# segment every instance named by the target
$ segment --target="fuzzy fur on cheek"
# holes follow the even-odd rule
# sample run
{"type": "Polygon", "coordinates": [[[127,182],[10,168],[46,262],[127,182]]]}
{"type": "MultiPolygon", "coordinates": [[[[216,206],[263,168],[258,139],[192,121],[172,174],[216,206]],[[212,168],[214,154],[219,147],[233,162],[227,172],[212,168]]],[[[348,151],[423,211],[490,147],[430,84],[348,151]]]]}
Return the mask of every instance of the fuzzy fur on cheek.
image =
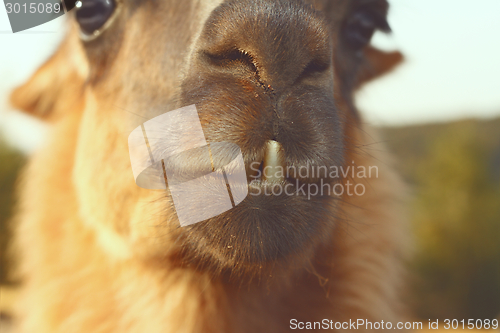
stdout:
{"type": "Polygon", "coordinates": [[[126,258],[130,256],[130,247],[127,240],[129,232],[128,215],[138,197],[138,189],[129,174],[130,168],[126,162],[127,155],[126,144],[120,137],[114,134],[116,130],[108,115],[108,120],[102,121],[103,106],[99,105],[92,91],[88,88],[85,95],[86,105],[80,125],[75,158],[75,165],[72,176],[72,181],[74,182],[79,206],[79,214],[83,222],[90,227],[96,230],[101,245],[118,258],[126,258]],[[123,204],[116,206],[116,201],[123,204]]]}

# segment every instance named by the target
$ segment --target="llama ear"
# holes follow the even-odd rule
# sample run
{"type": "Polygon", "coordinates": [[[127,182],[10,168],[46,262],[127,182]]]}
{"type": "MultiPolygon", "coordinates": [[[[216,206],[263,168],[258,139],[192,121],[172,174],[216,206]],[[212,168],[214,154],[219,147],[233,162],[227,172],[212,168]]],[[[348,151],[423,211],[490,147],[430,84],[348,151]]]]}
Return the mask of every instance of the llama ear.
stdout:
{"type": "Polygon", "coordinates": [[[360,71],[358,78],[358,86],[368,82],[376,78],[384,75],[388,73],[398,66],[402,61],[403,63],[404,57],[399,51],[387,52],[382,51],[375,48],[371,46],[369,46],[364,49],[365,60],[360,71]]]}
{"type": "Polygon", "coordinates": [[[53,120],[72,110],[82,107],[83,103],[83,96],[85,80],[86,64],[81,48],[77,41],[71,38],[66,38],[55,52],[31,77],[28,81],[14,90],[10,96],[10,103],[16,109],[21,110],[44,120],[53,120]]]}

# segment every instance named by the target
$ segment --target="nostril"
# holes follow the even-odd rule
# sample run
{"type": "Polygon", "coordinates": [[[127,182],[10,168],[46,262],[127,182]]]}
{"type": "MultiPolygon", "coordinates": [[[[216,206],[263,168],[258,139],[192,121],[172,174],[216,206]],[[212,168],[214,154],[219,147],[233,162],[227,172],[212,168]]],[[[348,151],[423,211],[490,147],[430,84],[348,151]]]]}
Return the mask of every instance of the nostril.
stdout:
{"type": "Polygon", "coordinates": [[[251,54],[246,51],[238,49],[230,49],[226,50],[217,52],[202,51],[202,56],[209,65],[224,68],[245,67],[253,72],[257,73],[258,71],[257,65],[255,60],[251,54]]]}

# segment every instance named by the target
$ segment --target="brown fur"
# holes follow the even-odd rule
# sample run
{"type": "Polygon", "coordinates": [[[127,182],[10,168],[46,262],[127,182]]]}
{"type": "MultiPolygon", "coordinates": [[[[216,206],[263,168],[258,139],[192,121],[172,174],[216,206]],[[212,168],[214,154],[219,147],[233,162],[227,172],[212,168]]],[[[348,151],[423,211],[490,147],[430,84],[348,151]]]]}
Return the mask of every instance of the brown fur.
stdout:
{"type": "MultiPolygon", "coordinates": [[[[364,319],[396,322],[403,319],[401,307],[402,263],[407,247],[407,233],[403,210],[404,188],[375,132],[363,125],[352,101],[352,91],[362,83],[388,71],[401,61],[400,53],[386,54],[369,47],[363,49],[364,56],[352,55],[340,37],[345,21],[357,6],[373,6],[385,16],[386,1],[312,1],[313,8],[301,1],[254,2],[249,0],[240,2],[146,1],[140,5],[126,2],[116,22],[95,41],[83,43],[78,39],[78,26],[71,20],[69,34],[55,55],[24,85],[12,94],[13,105],[51,121],[52,131],[47,143],[33,158],[24,174],[15,244],[21,256],[19,274],[25,284],[17,315],[20,332],[288,332],[290,319],[305,321],[364,319]],[[134,127],[152,117],[183,105],[196,103],[207,140],[238,142],[247,163],[262,159],[264,141],[274,138],[283,144],[289,165],[337,165],[378,166],[380,177],[366,180],[366,195],[340,198],[315,197],[308,201],[299,198],[277,197],[264,200],[249,198],[236,208],[214,219],[179,229],[168,192],[143,190],[135,185],[128,158],[127,136],[134,127]],[[223,42],[233,39],[237,46],[249,51],[255,64],[249,67],[249,59],[233,58],[223,42]],[[295,18],[278,26],[271,21],[265,30],[256,18],[263,13],[295,18]],[[244,33],[233,34],[230,22],[234,16],[261,38],[246,38],[244,33]],[[206,62],[205,51],[215,62],[232,60],[231,67],[206,62]],[[292,84],[302,72],[307,74],[297,87],[292,84]],[[283,36],[278,47],[268,36],[283,36]],[[281,107],[288,111],[276,119],[281,107]],[[220,28],[212,31],[207,21],[220,28]],[[307,66],[312,57],[314,69],[307,66]],[[302,23],[305,29],[293,30],[302,23]]],[[[301,179],[305,184],[317,180],[301,179]]]]}

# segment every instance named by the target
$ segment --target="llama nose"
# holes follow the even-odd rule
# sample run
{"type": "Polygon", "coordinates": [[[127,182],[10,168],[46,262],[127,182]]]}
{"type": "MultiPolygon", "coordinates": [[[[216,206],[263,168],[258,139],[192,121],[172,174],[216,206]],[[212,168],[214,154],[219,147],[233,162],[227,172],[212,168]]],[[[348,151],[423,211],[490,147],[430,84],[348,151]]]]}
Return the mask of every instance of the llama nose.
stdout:
{"type": "Polygon", "coordinates": [[[292,6],[277,6],[275,0],[269,1],[262,1],[245,1],[245,5],[235,2],[230,6],[224,6],[214,11],[207,21],[198,41],[198,56],[205,69],[215,73],[227,74],[244,77],[252,77],[260,83],[266,91],[277,94],[304,78],[312,82],[318,75],[331,67],[332,57],[331,44],[327,34],[326,24],[312,13],[305,13],[292,6]]]}

